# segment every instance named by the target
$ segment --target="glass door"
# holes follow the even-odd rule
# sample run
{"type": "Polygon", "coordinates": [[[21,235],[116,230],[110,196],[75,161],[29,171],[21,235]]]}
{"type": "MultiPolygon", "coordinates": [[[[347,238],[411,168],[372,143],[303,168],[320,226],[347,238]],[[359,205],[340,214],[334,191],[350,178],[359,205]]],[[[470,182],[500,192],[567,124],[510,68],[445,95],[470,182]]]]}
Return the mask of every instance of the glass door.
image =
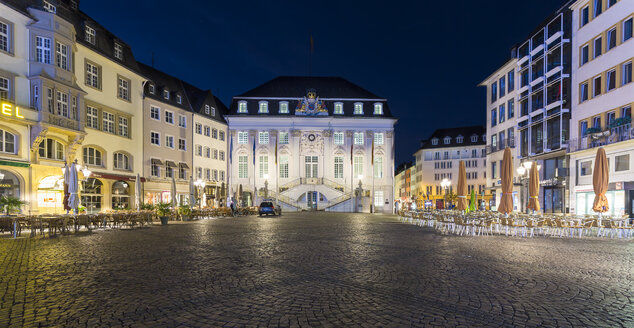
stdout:
{"type": "Polygon", "coordinates": [[[316,210],[317,208],[317,196],[318,192],[314,191],[310,191],[308,192],[307,193],[307,198],[306,196],[307,202],[307,206],[309,209],[313,209],[316,210]]]}
{"type": "Polygon", "coordinates": [[[317,178],[318,176],[318,156],[305,156],[305,172],[306,178],[317,178]]]}

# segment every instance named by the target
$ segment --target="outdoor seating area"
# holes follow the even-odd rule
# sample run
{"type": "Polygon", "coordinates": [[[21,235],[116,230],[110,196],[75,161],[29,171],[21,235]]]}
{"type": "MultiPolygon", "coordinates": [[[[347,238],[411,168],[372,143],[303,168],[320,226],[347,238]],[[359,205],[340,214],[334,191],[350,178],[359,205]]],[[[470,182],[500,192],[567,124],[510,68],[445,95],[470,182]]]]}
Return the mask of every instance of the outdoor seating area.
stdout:
{"type": "Polygon", "coordinates": [[[528,238],[537,236],[567,238],[597,237],[606,238],[634,238],[634,229],[628,217],[602,217],[598,215],[572,216],[513,213],[508,215],[490,211],[475,211],[466,213],[454,210],[422,210],[403,212],[399,213],[400,221],[434,229],[442,234],[451,234],[463,236],[481,236],[498,235],[522,237],[528,238]]]}

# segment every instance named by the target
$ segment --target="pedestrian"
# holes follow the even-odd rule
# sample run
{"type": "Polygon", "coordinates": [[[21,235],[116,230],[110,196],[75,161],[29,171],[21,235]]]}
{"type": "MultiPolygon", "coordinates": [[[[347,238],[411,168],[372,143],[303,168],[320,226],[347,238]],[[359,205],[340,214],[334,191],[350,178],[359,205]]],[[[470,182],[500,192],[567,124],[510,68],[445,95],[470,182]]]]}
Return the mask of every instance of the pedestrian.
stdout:
{"type": "Polygon", "coordinates": [[[232,216],[235,217],[235,211],[236,213],[235,205],[233,201],[232,200],[230,205],[232,216]]]}

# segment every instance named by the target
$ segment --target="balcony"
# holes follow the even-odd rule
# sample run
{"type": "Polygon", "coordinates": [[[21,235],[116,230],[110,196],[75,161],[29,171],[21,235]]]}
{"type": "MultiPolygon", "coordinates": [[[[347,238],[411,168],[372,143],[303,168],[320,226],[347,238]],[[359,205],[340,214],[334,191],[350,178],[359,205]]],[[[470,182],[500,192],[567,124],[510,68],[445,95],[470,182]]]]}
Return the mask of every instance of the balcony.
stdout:
{"type": "Polygon", "coordinates": [[[574,152],[594,148],[629,140],[634,139],[634,127],[633,129],[630,122],[622,125],[607,129],[603,131],[599,131],[595,132],[589,129],[589,132],[584,137],[571,139],[569,143],[569,152],[574,152]]]}
{"type": "Polygon", "coordinates": [[[42,112],[43,116],[42,122],[47,123],[54,126],[70,130],[78,131],[82,131],[81,122],[77,120],[69,118],[64,116],[46,112],[42,112]]]}
{"type": "Polygon", "coordinates": [[[496,146],[491,145],[487,145],[486,148],[486,154],[488,155],[505,149],[506,148],[515,148],[515,142],[514,138],[510,138],[512,139],[507,139],[503,142],[499,142],[496,146]]]}

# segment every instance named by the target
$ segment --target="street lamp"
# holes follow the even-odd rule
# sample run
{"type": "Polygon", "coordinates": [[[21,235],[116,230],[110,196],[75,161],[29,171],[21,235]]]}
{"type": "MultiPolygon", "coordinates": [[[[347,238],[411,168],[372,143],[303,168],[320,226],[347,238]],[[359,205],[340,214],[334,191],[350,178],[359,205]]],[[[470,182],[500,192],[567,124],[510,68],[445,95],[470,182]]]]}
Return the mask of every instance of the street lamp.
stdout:
{"type": "Polygon", "coordinates": [[[202,207],[202,201],[201,197],[202,193],[202,190],[205,184],[201,179],[197,179],[194,183],[194,184],[197,188],[198,194],[199,209],[203,208],[202,207]]]}
{"type": "Polygon", "coordinates": [[[441,188],[443,188],[445,192],[445,203],[447,200],[447,190],[451,185],[451,181],[446,178],[444,178],[441,182],[441,188]]]}
{"type": "MultiPolygon", "coordinates": [[[[521,165],[516,169],[516,171],[520,180],[521,188],[522,186],[521,191],[520,198],[521,206],[524,206],[524,189],[525,183],[528,179],[530,175],[530,168],[531,170],[533,164],[537,165],[537,168],[538,172],[541,168],[541,165],[538,164],[530,161],[526,161],[519,164],[521,165]]],[[[528,187],[527,183],[525,187],[528,187]]],[[[527,190],[526,193],[528,192],[527,190]]]]}

